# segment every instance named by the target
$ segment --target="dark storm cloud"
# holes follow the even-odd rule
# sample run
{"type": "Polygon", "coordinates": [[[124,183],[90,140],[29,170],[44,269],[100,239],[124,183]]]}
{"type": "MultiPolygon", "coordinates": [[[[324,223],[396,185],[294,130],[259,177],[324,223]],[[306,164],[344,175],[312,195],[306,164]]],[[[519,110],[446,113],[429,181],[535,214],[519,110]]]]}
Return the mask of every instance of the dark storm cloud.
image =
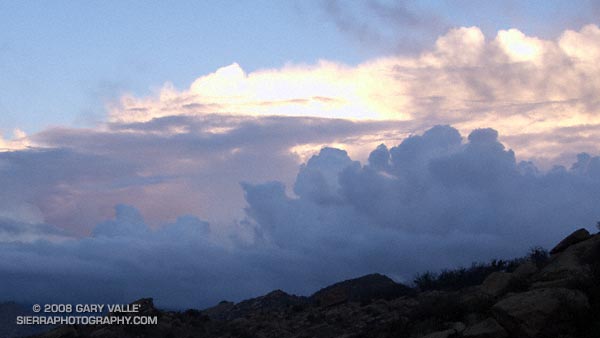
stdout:
{"type": "MultiPolygon", "coordinates": [[[[236,223],[235,230],[224,233],[215,225],[191,215],[184,215],[159,227],[151,228],[136,208],[118,204],[113,215],[98,223],[87,237],[69,238],[53,227],[39,222],[3,219],[0,228],[4,235],[0,248],[3,283],[0,298],[32,302],[120,302],[153,295],[159,305],[173,307],[210,306],[222,299],[236,300],[261,294],[277,288],[304,295],[335,281],[373,272],[385,273],[401,281],[409,281],[418,272],[433,270],[494,258],[506,258],[524,254],[533,245],[549,246],[577,227],[594,225],[600,216],[600,158],[581,153],[570,168],[557,167],[547,172],[539,171],[531,162],[516,162],[514,153],[498,142],[498,133],[492,129],[475,129],[466,140],[453,127],[437,126],[420,135],[410,136],[392,148],[382,145],[373,150],[366,165],[352,160],[343,149],[325,148],[300,167],[291,194],[283,182],[242,183],[243,195],[246,201],[245,216],[236,223]],[[16,232],[27,233],[29,237],[14,236],[16,232]]],[[[263,135],[264,139],[254,141],[290,144],[299,141],[282,138],[285,132],[272,126],[292,128],[291,120],[275,118],[251,122],[231,134],[233,139],[217,133],[216,144],[241,146],[240,141],[251,142],[250,135],[263,135]]],[[[101,139],[109,142],[110,130],[101,135],[70,134],[56,130],[40,136],[51,142],[80,140],[84,150],[101,139]]],[[[200,133],[189,138],[159,136],[167,149],[201,150],[208,135],[200,133]]],[[[127,126],[128,134],[118,142],[140,146],[136,129],[152,129],[152,124],[175,125],[186,117],[127,126]]],[[[118,148],[110,148],[110,143],[102,146],[115,164],[127,158],[135,163],[135,151],[116,157],[118,148]]],[[[83,176],[75,163],[71,163],[69,175],[83,176]]],[[[204,123],[189,122],[190,130],[201,129],[204,123]]],[[[131,175],[129,165],[123,165],[121,173],[131,175]]],[[[14,158],[27,158],[26,153],[13,153],[14,158]]],[[[62,150],[63,157],[74,156],[72,151],[62,150]]],[[[175,161],[181,153],[160,160],[175,161]]],[[[3,171],[15,164],[4,161],[3,171]]],[[[296,132],[294,137],[303,138],[303,132],[296,132]]],[[[272,162],[275,157],[261,157],[272,162]]],[[[327,131],[327,124],[318,124],[327,131]]],[[[300,125],[310,125],[310,119],[300,125]]]]}
{"type": "Polygon", "coordinates": [[[439,126],[428,131],[422,136],[412,136],[391,149],[381,146],[374,150],[365,166],[355,163],[341,150],[325,149],[301,168],[294,189],[298,198],[285,196],[283,185],[277,182],[245,186],[248,214],[263,231],[262,236],[280,247],[352,262],[350,270],[364,272],[371,269],[406,278],[416,271],[495,257],[507,257],[521,254],[534,244],[549,246],[576,227],[591,227],[600,217],[600,158],[581,153],[571,168],[558,167],[544,174],[529,162],[516,162],[514,153],[498,142],[498,133],[491,129],[478,129],[470,134],[466,143],[461,142],[461,136],[454,128],[439,126]]]}

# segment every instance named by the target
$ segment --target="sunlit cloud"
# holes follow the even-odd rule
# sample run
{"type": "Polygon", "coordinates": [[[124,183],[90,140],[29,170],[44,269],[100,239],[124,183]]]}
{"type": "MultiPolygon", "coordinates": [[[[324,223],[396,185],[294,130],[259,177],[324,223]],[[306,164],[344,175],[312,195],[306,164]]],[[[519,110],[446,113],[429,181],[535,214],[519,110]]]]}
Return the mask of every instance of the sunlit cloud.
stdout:
{"type": "MultiPolygon", "coordinates": [[[[600,68],[595,60],[600,56],[600,28],[590,24],[578,31],[567,30],[554,41],[526,35],[517,29],[501,30],[492,38],[486,38],[478,27],[457,28],[440,37],[432,48],[417,56],[393,56],[374,59],[355,66],[329,61],[320,61],[313,65],[289,64],[277,69],[264,69],[248,73],[235,63],[198,78],[186,90],[179,90],[167,83],[157,95],[141,98],[126,94],[109,112],[109,120],[114,123],[144,122],[154,118],[177,115],[235,114],[261,117],[271,115],[304,116],[361,120],[398,120],[408,122],[405,133],[418,132],[436,124],[452,124],[464,133],[479,127],[494,127],[506,138],[508,146],[516,148],[521,156],[556,158],[569,150],[557,144],[546,146],[542,155],[539,144],[511,143],[519,134],[534,134],[551,138],[558,129],[599,124],[600,68]]],[[[597,146],[580,150],[597,152],[597,146]]],[[[581,133],[581,140],[590,137],[581,133]]]]}
{"type": "Polygon", "coordinates": [[[11,139],[5,139],[0,133],[0,151],[8,151],[24,149],[31,144],[27,137],[27,134],[18,128],[13,130],[13,134],[11,139]]]}
{"type": "Polygon", "coordinates": [[[156,117],[175,115],[191,115],[221,113],[251,115],[259,116],[264,115],[305,116],[356,119],[377,119],[389,113],[387,105],[378,103],[374,99],[386,86],[393,84],[393,75],[390,68],[382,67],[379,75],[373,74],[374,69],[370,67],[359,69],[325,61],[313,66],[289,65],[280,69],[256,71],[248,74],[236,63],[219,69],[215,72],[201,77],[194,81],[188,90],[180,92],[168,84],[160,91],[157,97],[140,99],[130,96],[123,97],[120,105],[111,111],[110,120],[114,122],[134,122],[146,121],[156,117]],[[380,82],[387,76],[387,83],[380,82]]]}

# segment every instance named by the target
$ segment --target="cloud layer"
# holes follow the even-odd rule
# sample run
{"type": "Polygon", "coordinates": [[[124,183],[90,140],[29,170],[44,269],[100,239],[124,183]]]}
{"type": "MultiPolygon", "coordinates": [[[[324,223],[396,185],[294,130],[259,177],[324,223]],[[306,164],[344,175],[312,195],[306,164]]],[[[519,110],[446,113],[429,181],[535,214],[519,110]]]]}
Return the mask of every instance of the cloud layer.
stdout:
{"type": "Polygon", "coordinates": [[[2,283],[0,298],[24,301],[128,301],[141,296],[154,296],[163,306],[209,306],[224,298],[236,300],[279,288],[305,294],[334,281],[372,272],[383,272],[401,281],[411,280],[415,273],[493,258],[522,255],[534,244],[549,246],[576,227],[591,226],[600,219],[600,167],[598,93],[600,89],[600,29],[592,24],[577,31],[566,31],[554,41],[528,36],[514,29],[499,32],[490,40],[476,27],[454,29],[439,38],[433,48],[417,56],[398,56],[376,59],[353,67],[325,60],[313,65],[287,65],[281,68],[247,73],[236,63],[199,78],[186,91],[167,86],[155,96],[141,98],[126,96],[109,110],[107,123],[90,129],[55,127],[27,136],[17,131],[12,141],[1,140],[0,165],[0,243],[2,283]]]}
{"type": "Polygon", "coordinates": [[[245,116],[208,115],[204,116],[174,116],[155,119],[147,122],[110,124],[102,129],[82,129],[60,128],[49,129],[31,136],[29,140],[42,147],[0,153],[0,181],[4,189],[0,195],[0,216],[10,217],[21,222],[47,222],[81,235],[87,235],[95,224],[112,216],[114,204],[136,204],[151,226],[173,221],[180,214],[195,214],[217,224],[217,231],[243,216],[244,198],[239,182],[243,181],[255,183],[275,179],[292,184],[299,162],[328,144],[351,144],[367,149],[369,144],[399,137],[396,131],[402,127],[401,122],[353,122],[345,120],[310,118],[270,117],[257,118],[245,116]]]}
{"type": "Polygon", "coordinates": [[[574,156],[572,149],[591,152],[598,152],[599,109],[600,69],[596,61],[600,55],[600,29],[595,25],[586,25],[578,31],[566,30],[555,40],[546,40],[527,35],[516,29],[499,31],[495,37],[488,39],[478,27],[465,27],[453,29],[437,39],[435,46],[417,56],[397,56],[374,59],[355,66],[345,65],[329,61],[321,61],[314,65],[287,65],[279,69],[259,70],[248,74],[236,63],[199,78],[186,90],[180,91],[167,84],[156,96],[144,98],[126,96],[110,110],[110,120],[117,122],[139,122],[162,116],[181,115],[197,116],[216,112],[257,116],[274,115],[330,117],[358,119],[390,119],[408,121],[406,132],[421,132],[435,124],[452,124],[465,134],[478,127],[493,127],[501,133],[504,141],[524,158],[555,159],[563,155],[574,156]],[[555,139],[568,133],[569,141],[555,139]]]}
{"type": "MultiPolygon", "coordinates": [[[[371,272],[385,273],[401,281],[410,281],[415,273],[500,257],[510,257],[523,254],[533,245],[549,246],[576,227],[591,227],[600,217],[600,158],[581,153],[571,168],[557,167],[543,174],[530,162],[516,162],[514,153],[498,142],[498,133],[492,129],[476,129],[465,140],[455,128],[439,125],[421,135],[410,136],[392,148],[382,145],[373,150],[365,164],[352,160],[344,150],[326,147],[302,165],[290,192],[281,181],[242,184],[246,204],[245,216],[239,218],[235,228],[226,232],[194,216],[182,216],[159,227],[150,228],[136,208],[118,204],[111,220],[101,222],[94,227],[90,235],[77,238],[70,237],[60,230],[35,219],[0,222],[3,238],[0,248],[3,259],[0,265],[3,281],[0,299],[15,298],[20,301],[125,301],[144,296],[154,296],[159,304],[172,307],[209,306],[222,299],[238,300],[279,288],[305,295],[331,282],[371,272]]],[[[120,167],[124,175],[132,175],[132,167],[94,157],[80,158],[71,151],[62,151],[63,161],[74,159],[70,166],[59,166],[79,173],[76,163],[92,162],[98,176],[120,167]]],[[[3,158],[6,168],[23,162],[31,155],[58,159],[58,154],[14,152],[11,159],[3,158]]],[[[95,144],[101,136],[70,135],[95,144]]],[[[59,173],[50,173],[50,178],[61,180],[59,173]]],[[[173,145],[173,149],[185,149],[184,144],[173,145]]],[[[86,178],[67,171],[66,176],[86,178]]],[[[44,136],[50,143],[51,133],[44,136]]]]}

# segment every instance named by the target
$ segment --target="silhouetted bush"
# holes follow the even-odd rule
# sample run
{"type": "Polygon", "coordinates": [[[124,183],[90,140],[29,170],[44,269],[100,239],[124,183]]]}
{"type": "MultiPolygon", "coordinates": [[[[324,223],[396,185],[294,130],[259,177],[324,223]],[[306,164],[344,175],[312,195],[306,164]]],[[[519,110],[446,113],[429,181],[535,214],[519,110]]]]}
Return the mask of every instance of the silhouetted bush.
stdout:
{"type": "Polygon", "coordinates": [[[545,266],[549,259],[549,254],[547,250],[541,247],[537,246],[530,249],[530,251],[528,255],[528,257],[531,261],[535,263],[538,268],[545,266]]]}
{"type": "Polygon", "coordinates": [[[413,282],[416,287],[422,291],[435,290],[457,290],[462,288],[481,284],[490,273],[498,271],[512,272],[522,263],[527,259],[531,259],[537,264],[544,264],[548,259],[548,254],[546,250],[539,247],[531,248],[531,250],[527,257],[510,260],[493,260],[488,263],[473,263],[470,268],[461,267],[451,270],[443,270],[439,273],[428,271],[422,274],[416,276],[413,282]]]}

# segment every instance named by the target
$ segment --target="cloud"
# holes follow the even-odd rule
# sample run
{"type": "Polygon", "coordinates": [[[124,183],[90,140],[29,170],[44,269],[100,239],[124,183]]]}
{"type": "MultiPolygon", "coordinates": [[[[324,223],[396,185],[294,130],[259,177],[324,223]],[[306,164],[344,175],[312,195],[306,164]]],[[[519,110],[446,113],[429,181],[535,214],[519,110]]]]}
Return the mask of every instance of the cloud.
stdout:
{"type": "Polygon", "coordinates": [[[11,140],[4,139],[0,133],[0,151],[7,151],[23,149],[27,148],[30,144],[26,134],[20,129],[17,128],[13,130],[13,136],[11,140]]]}
{"type": "Polygon", "coordinates": [[[335,0],[319,1],[327,17],[332,20],[336,27],[341,31],[356,39],[363,45],[389,51],[396,51],[400,49],[404,51],[416,51],[423,48],[422,41],[431,38],[431,33],[436,33],[446,26],[443,19],[430,8],[426,10],[420,7],[414,2],[386,3],[381,1],[367,1],[351,4],[335,0]]]}
{"type": "Polygon", "coordinates": [[[507,30],[488,40],[477,27],[453,29],[437,40],[435,46],[419,55],[375,59],[353,67],[324,60],[314,65],[292,65],[247,73],[237,63],[199,78],[186,91],[167,86],[155,96],[140,98],[129,95],[110,110],[108,122],[93,128],[50,128],[29,136],[17,134],[8,151],[0,152],[0,252],[5,258],[0,264],[4,285],[0,297],[28,301],[126,301],[148,295],[169,306],[209,306],[221,299],[240,299],[279,288],[305,294],[332,282],[370,272],[382,272],[406,282],[417,272],[497,257],[521,256],[531,245],[551,245],[575,227],[588,226],[599,220],[600,164],[598,157],[600,140],[598,106],[600,29],[592,24],[551,41],[525,35],[516,29],[507,30]]]}
{"type": "Polygon", "coordinates": [[[57,227],[47,224],[32,222],[24,222],[13,219],[15,218],[2,217],[0,220],[0,243],[18,242],[29,243],[41,240],[50,241],[60,241],[70,238],[69,234],[57,227]]]}
{"type": "Polygon", "coordinates": [[[571,149],[551,140],[568,127],[576,133],[581,151],[598,152],[596,135],[577,131],[582,127],[600,124],[599,103],[596,93],[600,90],[600,69],[595,61],[600,54],[600,29],[594,25],[586,25],[578,31],[566,30],[554,41],[526,35],[517,29],[500,30],[494,38],[486,38],[478,27],[464,27],[452,29],[437,39],[434,46],[415,56],[394,56],[373,59],[353,67],[330,61],[320,61],[313,65],[290,64],[278,69],[258,70],[247,74],[237,63],[224,67],[213,73],[199,77],[187,90],[178,90],[168,84],[155,96],[140,98],[128,95],[110,109],[110,120],[116,123],[145,122],[157,117],[174,116],[203,116],[207,114],[246,115],[257,117],[273,115],[322,117],[361,120],[391,120],[404,121],[408,132],[422,132],[436,124],[452,124],[463,133],[481,127],[493,127],[503,135],[503,140],[524,158],[538,158],[542,161],[559,159],[571,149]],[[528,141],[520,135],[537,135],[528,141]]]}
{"type": "Polygon", "coordinates": [[[548,173],[541,173],[532,163],[516,161],[514,153],[498,141],[498,133],[492,129],[475,129],[464,142],[456,129],[446,126],[437,126],[423,134],[410,137],[390,149],[383,145],[374,150],[365,166],[353,161],[341,150],[324,149],[301,168],[294,187],[297,197],[287,196],[283,184],[276,182],[244,186],[248,203],[248,214],[262,231],[263,238],[287,250],[329,257],[340,262],[350,262],[354,272],[382,271],[401,279],[408,278],[415,272],[495,257],[509,257],[521,254],[534,245],[550,246],[575,227],[592,227],[600,216],[597,206],[600,201],[600,158],[581,153],[571,168],[558,167],[548,173]]]}
{"type": "Polygon", "coordinates": [[[228,227],[234,220],[243,216],[244,198],[239,182],[258,182],[275,179],[292,184],[299,163],[325,145],[338,144],[349,144],[368,151],[371,145],[401,137],[403,126],[401,122],[372,121],[351,121],[338,119],[283,117],[254,117],[238,115],[211,114],[202,116],[169,116],[145,122],[111,123],[96,129],[52,128],[32,135],[27,139],[36,147],[0,153],[0,182],[4,188],[0,195],[0,215],[23,222],[53,224],[77,235],[87,235],[95,225],[111,216],[114,204],[135,204],[152,227],[170,222],[182,214],[200,215],[214,224],[216,233],[228,227]]]}
{"type": "Polygon", "coordinates": [[[141,169],[139,164],[90,151],[84,152],[62,147],[40,149],[29,149],[0,153],[0,184],[4,187],[0,196],[0,215],[6,218],[25,223],[47,223],[54,224],[70,232],[86,233],[86,228],[92,225],[88,221],[103,219],[110,215],[110,210],[116,203],[112,202],[108,210],[103,210],[102,200],[124,188],[118,185],[144,179],[136,172],[141,169]]]}
{"type": "MultiPolygon", "coordinates": [[[[5,234],[0,248],[3,283],[0,298],[31,302],[122,302],[152,295],[161,306],[184,308],[210,306],[223,299],[237,300],[262,294],[277,288],[301,294],[308,294],[332,282],[372,272],[385,273],[400,281],[410,281],[417,272],[440,269],[495,258],[506,258],[522,255],[533,245],[549,246],[577,227],[591,227],[600,217],[600,158],[582,153],[570,168],[558,167],[544,174],[529,162],[517,162],[515,154],[499,142],[498,132],[492,129],[476,129],[465,139],[454,127],[437,126],[420,135],[412,135],[393,147],[382,145],[375,148],[365,164],[355,161],[342,149],[324,148],[300,167],[291,192],[282,181],[242,183],[243,195],[246,202],[245,215],[223,234],[216,225],[189,214],[152,228],[135,207],[118,204],[112,216],[96,225],[90,235],[73,237],[49,225],[4,220],[0,221],[0,234],[5,234]]],[[[234,140],[219,139],[225,144],[234,140]]]]}

